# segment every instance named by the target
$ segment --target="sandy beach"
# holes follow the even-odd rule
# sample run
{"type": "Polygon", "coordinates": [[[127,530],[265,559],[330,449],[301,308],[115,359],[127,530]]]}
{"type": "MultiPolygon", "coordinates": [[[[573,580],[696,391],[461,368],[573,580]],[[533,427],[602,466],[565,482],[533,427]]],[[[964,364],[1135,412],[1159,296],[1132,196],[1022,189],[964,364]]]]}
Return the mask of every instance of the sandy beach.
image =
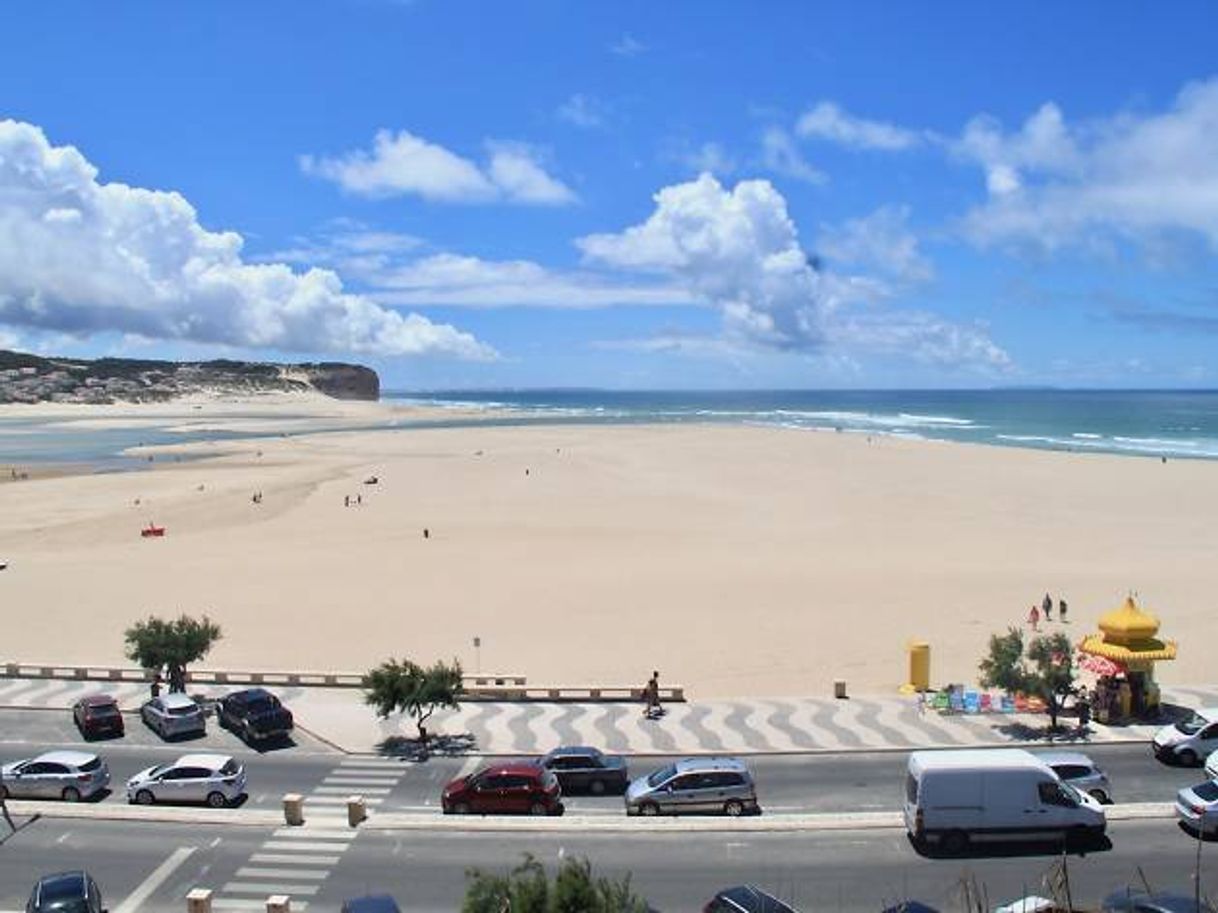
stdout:
{"type": "MultiPolygon", "coordinates": [[[[1180,641],[1180,660],[1159,667],[1160,681],[1185,684],[1214,678],[1204,635],[1212,626],[1218,541],[1218,463],[1048,452],[740,426],[581,426],[436,428],[278,436],[275,404],[207,403],[196,420],[268,434],[262,439],[158,449],[146,471],[32,478],[0,486],[0,605],[5,625],[0,661],[121,664],[123,628],[146,614],[208,613],[226,632],[207,665],[222,668],[362,670],[393,654],[423,660],[456,657],[474,671],[473,636],[481,637],[481,670],[520,673],[536,684],[641,684],[653,668],[697,697],[826,695],[839,677],[856,693],[889,693],[905,680],[909,639],[929,641],[935,682],[972,681],[989,634],[1021,622],[1047,590],[1070,601],[1070,624],[1048,626],[1079,639],[1132,589],[1163,619],[1162,636],[1180,641]],[[138,530],[151,521],[168,528],[164,540],[142,540],[138,530]],[[222,456],[176,464],[177,450],[222,456]]],[[[320,424],[365,424],[389,414],[385,405],[296,399],[291,430],[300,431],[303,408],[320,424]]],[[[52,420],[95,423],[164,420],[166,407],[44,407],[52,420]]]]}

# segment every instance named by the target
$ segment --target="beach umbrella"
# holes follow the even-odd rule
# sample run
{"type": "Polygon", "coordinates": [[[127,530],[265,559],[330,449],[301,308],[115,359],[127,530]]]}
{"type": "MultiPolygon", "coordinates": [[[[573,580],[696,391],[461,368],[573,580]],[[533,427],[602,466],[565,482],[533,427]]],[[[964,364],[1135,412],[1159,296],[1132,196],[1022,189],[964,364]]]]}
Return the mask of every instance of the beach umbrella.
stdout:
{"type": "Polygon", "coordinates": [[[1123,667],[1118,663],[1105,657],[1089,654],[1080,654],[1078,665],[1083,669],[1102,677],[1116,675],[1125,671],[1123,667]]]}

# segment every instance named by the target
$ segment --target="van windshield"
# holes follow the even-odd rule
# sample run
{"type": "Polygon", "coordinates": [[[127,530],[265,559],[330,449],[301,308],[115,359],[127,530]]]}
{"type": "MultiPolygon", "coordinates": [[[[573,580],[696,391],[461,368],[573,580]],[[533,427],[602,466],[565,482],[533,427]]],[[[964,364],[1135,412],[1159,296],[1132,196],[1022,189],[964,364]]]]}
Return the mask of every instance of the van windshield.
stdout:
{"type": "Polygon", "coordinates": [[[657,787],[676,776],[676,769],[675,765],[670,765],[655,772],[648,776],[647,782],[650,787],[657,787]]]}
{"type": "Polygon", "coordinates": [[[1186,735],[1193,735],[1200,731],[1207,723],[1208,721],[1198,713],[1193,713],[1190,717],[1175,724],[1176,729],[1186,735]]]}

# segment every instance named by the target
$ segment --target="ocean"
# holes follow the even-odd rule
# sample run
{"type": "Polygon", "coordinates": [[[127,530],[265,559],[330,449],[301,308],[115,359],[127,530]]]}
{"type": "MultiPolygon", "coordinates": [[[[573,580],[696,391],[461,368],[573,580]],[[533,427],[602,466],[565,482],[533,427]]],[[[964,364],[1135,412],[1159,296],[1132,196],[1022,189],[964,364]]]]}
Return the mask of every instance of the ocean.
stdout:
{"type": "MultiPolygon", "coordinates": [[[[400,420],[364,426],[408,432],[411,428],[471,425],[685,423],[706,422],[768,426],[800,431],[834,431],[1048,450],[1110,453],[1159,458],[1218,459],[1218,391],[1077,391],[1043,390],[932,391],[709,391],[705,392],[570,390],[498,391],[385,392],[382,400],[451,409],[453,417],[426,421],[400,420]],[[487,415],[469,417],[470,409],[487,415]]],[[[102,470],[138,469],[142,461],[122,454],[128,447],[207,440],[220,442],[266,435],[231,431],[183,430],[189,412],[166,418],[162,427],[96,429],[56,420],[33,420],[14,415],[0,417],[0,466],[53,462],[86,463],[102,470]]]]}

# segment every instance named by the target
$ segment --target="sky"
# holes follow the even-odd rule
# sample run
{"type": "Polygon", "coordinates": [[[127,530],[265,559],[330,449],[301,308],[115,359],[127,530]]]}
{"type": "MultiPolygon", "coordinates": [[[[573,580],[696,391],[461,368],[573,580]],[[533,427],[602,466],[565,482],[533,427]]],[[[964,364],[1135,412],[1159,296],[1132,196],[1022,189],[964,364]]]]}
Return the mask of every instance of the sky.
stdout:
{"type": "Polygon", "coordinates": [[[1169,13],[1136,3],[621,2],[414,0],[216,0],[203,4],[10,1],[0,10],[0,347],[63,355],[361,362],[378,369],[388,390],[591,386],[618,389],[755,388],[1218,387],[1218,6],[1176,2],[1169,13]]]}

